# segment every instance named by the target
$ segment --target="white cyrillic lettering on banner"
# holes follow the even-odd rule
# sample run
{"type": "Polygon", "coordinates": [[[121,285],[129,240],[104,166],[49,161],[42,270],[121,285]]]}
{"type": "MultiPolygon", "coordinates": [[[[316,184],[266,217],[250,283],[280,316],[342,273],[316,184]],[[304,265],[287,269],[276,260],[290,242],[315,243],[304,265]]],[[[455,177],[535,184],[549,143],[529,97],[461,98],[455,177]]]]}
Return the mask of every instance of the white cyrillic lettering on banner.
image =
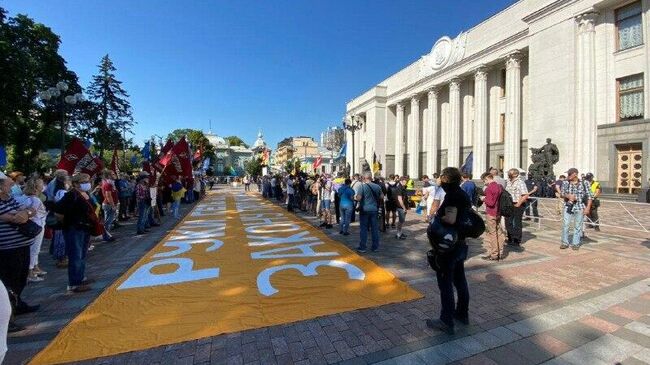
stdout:
{"type": "Polygon", "coordinates": [[[275,259],[282,258],[305,257],[314,257],[331,256],[335,256],[340,255],[336,252],[316,252],[311,248],[314,246],[321,245],[325,244],[322,242],[314,242],[316,243],[302,244],[289,247],[284,247],[278,248],[257,252],[252,253],[251,256],[252,259],[275,259]],[[297,250],[302,251],[299,253],[283,253],[291,250],[297,250]]]}
{"type": "Polygon", "coordinates": [[[300,230],[301,228],[299,225],[287,223],[287,224],[260,225],[256,225],[245,228],[246,233],[258,233],[262,234],[275,233],[287,232],[300,230]]]}
{"type": "Polygon", "coordinates": [[[249,242],[249,246],[262,246],[274,244],[298,243],[303,242],[309,242],[318,241],[319,239],[315,237],[311,236],[304,237],[310,232],[304,231],[299,233],[294,234],[288,237],[259,236],[253,235],[247,235],[247,239],[248,238],[255,241],[249,242]]]}
{"type": "Polygon", "coordinates": [[[166,285],[213,278],[218,278],[220,273],[219,268],[202,269],[198,270],[193,270],[193,261],[188,258],[170,258],[154,261],[146,264],[140,267],[126,280],[118,287],[118,290],[166,285]],[[177,265],[177,270],[171,273],[159,274],[152,273],[151,269],[164,265],[177,265]]]}
{"type": "Polygon", "coordinates": [[[269,268],[262,271],[258,276],[257,281],[258,291],[265,296],[271,296],[279,292],[274,288],[270,282],[270,277],[275,273],[283,270],[292,269],[298,270],[305,276],[314,276],[318,275],[316,269],[321,266],[327,266],[341,268],[347,271],[348,278],[352,280],[358,280],[363,281],[365,278],[365,273],[354,265],[338,260],[324,260],[313,262],[307,265],[293,264],[283,265],[269,268]]]}
{"type": "Polygon", "coordinates": [[[178,230],[174,231],[174,235],[168,238],[170,240],[198,239],[214,237],[220,237],[224,236],[225,232],[225,226],[220,227],[203,231],[198,231],[178,230]]]}
{"type": "Polygon", "coordinates": [[[209,252],[218,250],[219,248],[223,246],[223,242],[219,240],[213,239],[199,239],[190,241],[189,240],[175,241],[169,241],[163,244],[164,247],[176,247],[176,249],[172,251],[159,253],[152,256],[155,258],[176,256],[182,254],[191,250],[193,245],[199,243],[208,243],[212,245],[204,251],[209,252]]]}

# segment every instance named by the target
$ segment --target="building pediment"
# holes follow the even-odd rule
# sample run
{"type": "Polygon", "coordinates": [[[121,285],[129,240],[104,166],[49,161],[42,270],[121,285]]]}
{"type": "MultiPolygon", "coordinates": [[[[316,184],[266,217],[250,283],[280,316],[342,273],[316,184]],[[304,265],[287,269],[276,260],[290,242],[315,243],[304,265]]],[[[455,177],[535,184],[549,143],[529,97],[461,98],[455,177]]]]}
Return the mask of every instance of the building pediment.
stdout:
{"type": "Polygon", "coordinates": [[[467,32],[461,32],[453,41],[450,37],[444,36],[437,41],[433,46],[430,53],[422,57],[419,64],[420,74],[425,76],[449,67],[459,62],[464,59],[467,39],[467,32]]]}

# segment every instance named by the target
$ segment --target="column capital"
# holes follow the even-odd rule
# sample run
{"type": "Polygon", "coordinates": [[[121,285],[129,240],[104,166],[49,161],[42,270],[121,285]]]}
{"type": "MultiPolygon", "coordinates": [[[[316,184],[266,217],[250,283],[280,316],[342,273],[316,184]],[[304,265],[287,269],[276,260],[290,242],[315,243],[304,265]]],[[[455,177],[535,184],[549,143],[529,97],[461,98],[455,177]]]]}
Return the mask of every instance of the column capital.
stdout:
{"type": "Polygon", "coordinates": [[[482,64],[481,64],[474,69],[474,76],[476,81],[487,81],[487,77],[488,69],[486,65],[482,64]]]}
{"type": "Polygon", "coordinates": [[[411,104],[414,105],[419,104],[420,98],[421,97],[417,94],[413,94],[410,98],[411,104]]]}
{"type": "Polygon", "coordinates": [[[455,91],[459,91],[462,80],[460,77],[456,76],[454,76],[448,81],[449,85],[450,91],[454,90],[455,91]]]}
{"type": "Polygon", "coordinates": [[[521,51],[517,50],[506,55],[506,67],[507,69],[514,68],[518,68],[521,66],[521,62],[523,58],[523,54],[521,51]]]}
{"type": "Polygon", "coordinates": [[[437,86],[429,88],[427,94],[428,98],[437,98],[439,94],[440,90],[440,87],[437,86]]]}
{"type": "Polygon", "coordinates": [[[576,16],[575,19],[578,25],[578,32],[580,33],[591,32],[595,32],[595,26],[599,13],[595,11],[592,10],[585,12],[576,16]]]}
{"type": "Polygon", "coordinates": [[[396,106],[397,111],[399,112],[404,111],[404,103],[400,101],[395,104],[396,106]]]}

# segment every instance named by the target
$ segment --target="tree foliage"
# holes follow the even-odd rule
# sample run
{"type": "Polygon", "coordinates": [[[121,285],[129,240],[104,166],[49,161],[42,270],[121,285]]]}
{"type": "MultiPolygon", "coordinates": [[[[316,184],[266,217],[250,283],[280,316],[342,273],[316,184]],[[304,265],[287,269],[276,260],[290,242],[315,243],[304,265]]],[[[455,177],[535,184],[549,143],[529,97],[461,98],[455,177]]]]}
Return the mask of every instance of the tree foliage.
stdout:
{"type": "Polygon", "coordinates": [[[262,164],[261,157],[254,157],[248,161],[245,162],[245,170],[248,175],[253,176],[261,176],[262,174],[262,164]]]}
{"type": "Polygon", "coordinates": [[[177,129],[168,134],[167,138],[176,141],[180,140],[185,135],[188,141],[191,145],[194,152],[202,146],[203,148],[203,157],[208,157],[214,159],[215,154],[214,151],[214,147],[209,141],[205,135],[201,130],[190,129],[186,128],[187,129],[177,129]]]}
{"type": "MultiPolygon", "coordinates": [[[[62,98],[54,98],[48,102],[41,101],[38,97],[40,92],[54,86],[60,81],[65,81],[69,86],[68,94],[81,92],[76,73],[67,69],[65,60],[59,54],[60,38],[48,27],[35,21],[23,14],[7,18],[5,9],[0,8],[0,131],[0,144],[10,146],[11,150],[11,169],[31,171],[40,167],[39,159],[41,151],[49,147],[60,147],[60,123],[63,112],[62,98]]],[[[78,122],[83,123],[83,119],[79,117],[78,122]]]]}
{"type": "Polygon", "coordinates": [[[228,144],[230,146],[243,146],[248,149],[249,145],[244,142],[240,137],[236,136],[227,136],[229,137],[224,137],[224,139],[228,144]]]}
{"type": "Polygon", "coordinates": [[[122,86],[122,82],[118,80],[115,75],[116,69],[107,53],[102,59],[98,66],[99,70],[98,74],[94,75],[88,89],[88,94],[91,100],[95,103],[96,113],[96,118],[93,123],[89,126],[85,133],[92,137],[99,152],[100,156],[104,156],[104,151],[116,148],[125,148],[128,141],[125,137],[127,133],[132,133],[132,129],[134,125],[129,96],[122,86]]]}

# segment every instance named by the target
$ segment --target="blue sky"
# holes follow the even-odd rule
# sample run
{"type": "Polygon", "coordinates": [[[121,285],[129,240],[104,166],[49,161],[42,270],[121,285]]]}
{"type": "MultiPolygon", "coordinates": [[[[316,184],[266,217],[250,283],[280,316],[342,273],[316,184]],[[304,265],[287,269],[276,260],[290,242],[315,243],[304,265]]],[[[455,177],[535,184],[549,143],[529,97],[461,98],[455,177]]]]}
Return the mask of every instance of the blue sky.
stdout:
{"type": "Polygon", "coordinates": [[[62,39],[61,52],[86,88],[102,56],[108,52],[117,67],[117,75],[130,95],[136,121],[135,140],[138,144],[153,134],[165,135],[175,128],[193,128],[207,130],[211,118],[213,132],[222,135],[238,135],[249,143],[253,142],[259,128],[264,132],[266,141],[273,146],[284,137],[295,135],[317,136],[329,125],[340,125],[347,101],[429,52],[434,42],[442,35],[455,36],[511,4],[512,0],[397,1],[393,0],[356,1],[328,0],[171,1],[167,0],[4,0],[1,5],[11,14],[23,13],[51,27],[62,39]]]}

